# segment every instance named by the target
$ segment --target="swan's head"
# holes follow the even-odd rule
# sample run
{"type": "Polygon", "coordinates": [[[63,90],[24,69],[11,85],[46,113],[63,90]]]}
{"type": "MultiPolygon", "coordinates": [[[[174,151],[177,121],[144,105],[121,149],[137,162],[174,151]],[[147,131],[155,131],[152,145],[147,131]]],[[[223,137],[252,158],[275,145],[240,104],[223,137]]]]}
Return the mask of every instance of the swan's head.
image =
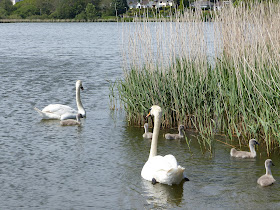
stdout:
{"type": "Polygon", "coordinates": [[[76,119],[79,120],[81,119],[79,118],[83,118],[83,115],[79,113],[76,115],[76,119]]]}
{"type": "Polygon", "coordinates": [[[150,116],[157,117],[161,117],[162,111],[161,107],[157,105],[153,105],[149,110],[149,113],[146,117],[146,118],[150,116]]]}
{"type": "Polygon", "coordinates": [[[81,80],[77,80],[76,84],[76,88],[79,89],[79,88],[83,90],[84,90],[82,83],[82,81],[81,80]]]}
{"type": "Polygon", "coordinates": [[[249,142],[249,145],[252,146],[259,144],[255,139],[251,139],[249,142]]]}
{"type": "Polygon", "coordinates": [[[272,161],[271,159],[267,159],[265,162],[265,167],[267,168],[271,168],[271,166],[275,166],[272,161]]]}
{"type": "Polygon", "coordinates": [[[180,132],[180,130],[184,130],[184,125],[181,124],[178,129],[180,132]]]}

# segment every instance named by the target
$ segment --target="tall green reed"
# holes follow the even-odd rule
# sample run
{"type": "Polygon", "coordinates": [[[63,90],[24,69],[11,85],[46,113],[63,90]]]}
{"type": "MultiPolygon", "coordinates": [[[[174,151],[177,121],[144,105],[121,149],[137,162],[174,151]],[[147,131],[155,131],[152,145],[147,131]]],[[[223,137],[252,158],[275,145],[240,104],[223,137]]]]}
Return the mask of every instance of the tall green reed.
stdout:
{"type": "Polygon", "coordinates": [[[247,143],[249,138],[259,138],[266,145],[267,153],[279,146],[280,139],[278,134],[280,126],[279,112],[280,80],[279,68],[280,64],[280,40],[279,36],[280,26],[280,5],[269,2],[251,5],[224,8],[221,12],[213,12],[211,23],[202,22],[202,11],[194,11],[186,10],[173,16],[169,22],[162,20],[156,23],[150,23],[148,19],[137,20],[126,29],[128,44],[124,49],[124,60],[126,64],[125,77],[117,84],[121,100],[124,104],[128,119],[131,123],[143,124],[146,111],[153,104],[159,104],[164,109],[162,127],[168,127],[178,126],[179,122],[190,128],[196,129],[200,133],[204,146],[211,149],[214,134],[221,132],[225,134],[231,139],[236,136],[239,140],[240,144],[247,143]],[[211,32],[213,47],[209,47],[209,32],[211,32]],[[212,52],[209,59],[209,48],[212,52]]]}

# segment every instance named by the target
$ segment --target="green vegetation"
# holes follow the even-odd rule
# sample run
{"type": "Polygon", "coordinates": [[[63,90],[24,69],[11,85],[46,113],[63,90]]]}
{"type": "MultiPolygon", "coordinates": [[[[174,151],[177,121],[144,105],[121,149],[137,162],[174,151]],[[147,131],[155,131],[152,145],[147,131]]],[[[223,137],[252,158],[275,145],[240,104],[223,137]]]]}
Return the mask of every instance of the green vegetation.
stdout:
{"type": "Polygon", "coordinates": [[[125,50],[127,54],[129,66],[125,72],[125,78],[117,83],[120,98],[126,111],[128,121],[133,124],[143,124],[145,119],[143,117],[152,104],[158,104],[164,109],[162,127],[172,127],[182,123],[187,127],[197,130],[200,134],[205,147],[211,148],[214,133],[224,133],[231,139],[236,136],[241,143],[247,144],[249,139],[253,137],[266,146],[268,153],[280,145],[280,120],[279,116],[280,110],[280,65],[279,18],[280,4],[260,3],[249,6],[241,5],[237,7],[229,7],[218,13],[212,13],[212,23],[205,23],[201,18],[201,11],[194,12],[187,10],[182,15],[178,14],[175,22],[166,22],[162,21],[155,24],[149,24],[149,21],[135,22],[134,29],[128,28],[124,30],[134,39],[128,37],[127,40],[131,40],[125,50]],[[211,53],[213,57],[209,59],[207,40],[208,34],[204,31],[210,27],[214,37],[214,51],[211,53]]]}
{"type": "Polygon", "coordinates": [[[88,21],[93,21],[100,18],[110,18],[120,15],[126,11],[127,5],[126,0],[63,0],[59,1],[53,0],[26,0],[19,2],[14,5],[13,6],[11,0],[0,0],[0,19],[72,19],[88,21]]]}
{"type": "MultiPolygon", "coordinates": [[[[135,15],[155,18],[168,18],[176,16],[177,10],[182,12],[192,4],[195,0],[174,0],[175,6],[171,7],[164,7],[156,9],[148,8],[150,9],[129,9],[127,2],[132,2],[129,0],[60,0],[24,0],[13,5],[12,4],[11,0],[0,0],[0,19],[16,19],[34,20],[71,21],[95,21],[99,20],[103,21],[115,21],[120,20],[121,17],[125,17],[123,21],[131,21],[135,15]]],[[[236,6],[241,5],[249,5],[253,2],[258,2],[262,0],[233,0],[233,4],[236,6]]],[[[204,20],[209,20],[209,13],[206,9],[203,13],[204,20]]],[[[209,0],[213,3],[217,2],[217,0],[209,0]]]]}

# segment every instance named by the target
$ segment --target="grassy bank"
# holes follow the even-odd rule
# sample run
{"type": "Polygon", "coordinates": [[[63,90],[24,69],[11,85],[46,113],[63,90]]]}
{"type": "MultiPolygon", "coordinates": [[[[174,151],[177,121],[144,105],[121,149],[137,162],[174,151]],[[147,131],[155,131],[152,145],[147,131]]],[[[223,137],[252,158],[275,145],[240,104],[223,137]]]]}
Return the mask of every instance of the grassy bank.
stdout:
{"type": "Polygon", "coordinates": [[[205,145],[211,147],[211,140],[215,133],[223,133],[232,138],[236,135],[241,143],[247,144],[249,139],[253,137],[257,139],[266,146],[268,153],[279,146],[280,139],[279,134],[280,126],[279,111],[280,81],[280,40],[279,36],[280,26],[280,4],[265,3],[248,6],[231,7],[223,9],[220,13],[214,13],[211,25],[202,21],[200,11],[193,12],[187,11],[183,14],[178,14],[175,22],[162,22],[155,24],[151,24],[147,21],[135,23],[134,28],[127,28],[125,34],[129,34],[129,44],[125,49],[124,58],[126,65],[125,78],[117,84],[121,100],[124,104],[129,122],[136,124],[144,124],[143,116],[152,104],[158,104],[164,108],[162,126],[167,127],[172,127],[182,123],[187,127],[195,129],[200,133],[205,145]],[[213,47],[209,47],[209,34],[214,37],[210,42],[213,47]]]}

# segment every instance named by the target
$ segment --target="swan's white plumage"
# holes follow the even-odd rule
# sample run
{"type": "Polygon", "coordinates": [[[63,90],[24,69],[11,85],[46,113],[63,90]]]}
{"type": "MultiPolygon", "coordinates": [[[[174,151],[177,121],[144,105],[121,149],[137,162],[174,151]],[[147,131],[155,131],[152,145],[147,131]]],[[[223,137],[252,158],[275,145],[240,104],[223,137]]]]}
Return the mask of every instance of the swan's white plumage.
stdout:
{"type": "Polygon", "coordinates": [[[51,104],[47,106],[42,110],[39,110],[39,109],[35,107],[34,109],[41,115],[43,119],[58,119],[62,120],[69,119],[76,119],[76,117],[77,113],[81,113],[84,118],[86,115],[86,113],[84,108],[81,102],[80,95],[80,89],[83,89],[82,83],[79,79],[76,83],[76,101],[78,109],[78,111],[66,105],[58,104],[51,104]]]}
{"type": "Polygon", "coordinates": [[[153,177],[157,182],[164,184],[172,185],[173,184],[178,184],[184,179],[184,175],[183,173],[185,169],[179,165],[178,164],[176,158],[172,155],[161,156],[157,155],[157,144],[160,126],[161,116],[161,108],[156,105],[152,106],[149,116],[150,115],[154,116],[154,127],[152,140],[150,153],[148,161],[145,164],[142,169],[141,174],[141,175],[145,180],[152,181],[153,177]]]}
{"type": "Polygon", "coordinates": [[[149,159],[145,164],[142,170],[141,175],[143,178],[151,182],[153,178],[157,180],[156,181],[161,183],[170,185],[174,184],[178,184],[182,181],[184,177],[183,173],[185,169],[183,167],[179,166],[178,165],[176,158],[172,155],[161,156],[157,155],[149,159]]]}

